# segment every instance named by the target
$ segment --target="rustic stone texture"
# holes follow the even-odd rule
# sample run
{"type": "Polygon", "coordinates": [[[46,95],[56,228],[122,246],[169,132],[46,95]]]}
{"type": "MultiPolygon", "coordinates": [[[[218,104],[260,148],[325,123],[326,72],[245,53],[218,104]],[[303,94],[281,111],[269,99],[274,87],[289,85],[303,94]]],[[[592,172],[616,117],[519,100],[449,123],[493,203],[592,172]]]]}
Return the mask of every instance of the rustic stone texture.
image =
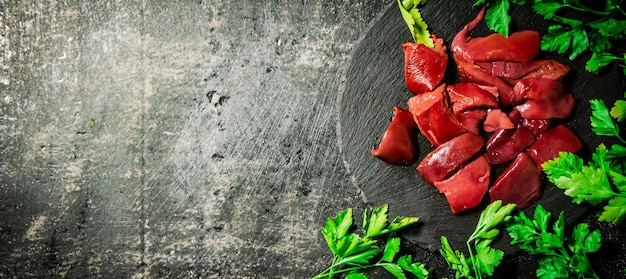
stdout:
{"type": "Polygon", "coordinates": [[[0,18],[0,86],[2,98],[0,102],[0,211],[3,221],[0,230],[1,277],[80,276],[87,274],[106,277],[185,277],[193,275],[205,277],[305,277],[318,270],[329,258],[318,231],[325,217],[348,206],[360,206],[362,199],[344,169],[336,141],[336,98],[352,47],[386,3],[373,1],[327,1],[319,3],[263,1],[232,4],[227,1],[1,1],[0,18]]]}
{"type": "MultiPolygon", "coordinates": [[[[327,266],[331,259],[319,231],[326,218],[347,207],[354,207],[358,218],[366,204],[345,170],[337,141],[337,97],[354,47],[376,17],[395,1],[366,0],[320,1],[158,1],[136,0],[104,1],[54,0],[24,1],[0,0],[0,231],[0,277],[191,278],[306,278],[327,266]]],[[[437,254],[408,246],[431,267],[443,265],[437,254]]]]}

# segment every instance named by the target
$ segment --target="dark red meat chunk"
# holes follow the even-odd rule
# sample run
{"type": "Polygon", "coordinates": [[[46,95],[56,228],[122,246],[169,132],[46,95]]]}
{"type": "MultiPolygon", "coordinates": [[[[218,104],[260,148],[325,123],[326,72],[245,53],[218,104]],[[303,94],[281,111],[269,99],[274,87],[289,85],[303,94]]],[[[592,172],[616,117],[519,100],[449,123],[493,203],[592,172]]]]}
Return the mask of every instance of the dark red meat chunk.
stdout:
{"type": "Polygon", "coordinates": [[[483,124],[483,130],[486,132],[493,132],[502,129],[512,129],[516,127],[516,126],[511,120],[507,114],[500,109],[489,109],[486,116],[485,120],[483,124]]]}
{"type": "Polygon", "coordinates": [[[528,119],[543,119],[566,118],[570,116],[574,106],[574,99],[572,93],[566,90],[561,82],[545,78],[525,78],[516,83],[513,90],[513,100],[514,104],[521,104],[515,107],[520,111],[522,117],[528,119]]]}
{"type": "Polygon", "coordinates": [[[447,95],[445,95],[445,84],[438,87],[433,91],[411,97],[408,101],[408,109],[412,113],[420,131],[434,146],[438,146],[450,140],[466,131],[452,114],[447,95]]]}
{"type": "Polygon", "coordinates": [[[455,61],[457,65],[457,70],[461,79],[464,81],[486,86],[491,86],[497,88],[499,100],[502,105],[507,106],[511,103],[511,99],[513,92],[513,86],[504,80],[491,74],[483,69],[472,61],[460,54],[453,52],[455,61]]]}
{"type": "Polygon", "coordinates": [[[444,194],[453,213],[457,214],[468,209],[478,206],[487,192],[490,181],[491,167],[483,156],[480,156],[463,167],[457,172],[447,179],[439,182],[435,182],[434,186],[438,189],[440,193],[444,194]]]}
{"type": "MultiPolygon", "coordinates": [[[[540,50],[540,36],[538,32],[530,30],[525,30],[513,33],[508,37],[504,37],[499,34],[494,34],[484,37],[472,38],[469,34],[483,18],[486,9],[483,8],[479,13],[474,20],[467,24],[454,38],[452,44],[452,50],[454,59],[457,64],[458,71],[462,80],[477,83],[483,85],[495,86],[499,92],[499,101],[504,106],[508,106],[514,103],[512,87],[508,82],[498,76],[493,74],[494,69],[494,65],[488,62],[509,62],[528,63],[536,57],[540,50]]],[[[500,69],[496,67],[496,71],[501,73],[505,70],[500,69]]],[[[495,66],[502,66],[498,64],[495,66]]]]}
{"type": "Polygon", "coordinates": [[[522,119],[522,126],[529,130],[536,136],[538,136],[542,134],[549,128],[550,128],[550,120],[546,119],[522,119]]]}
{"type": "Polygon", "coordinates": [[[402,165],[410,165],[414,163],[416,159],[417,139],[418,128],[414,121],[411,113],[407,110],[398,107],[394,107],[394,117],[384,133],[380,142],[379,148],[372,148],[372,154],[384,161],[391,164],[402,165]]]}
{"type": "Polygon", "coordinates": [[[434,37],[435,47],[431,49],[424,45],[411,42],[404,43],[403,48],[405,56],[405,77],[407,88],[412,92],[416,94],[432,91],[436,86],[440,84],[444,76],[448,60],[445,46],[443,46],[443,40],[434,37]]]}
{"type": "Polygon", "coordinates": [[[491,73],[494,76],[503,78],[513,85],[519,80],[523,78],[546,78],[561,81],[567,76],[571,69],[567,66],[555,60],[536,60],[524,63],[505,61],[501,61],[485,62],[479,63],[480,67],[491,73]]]}
{"type": "Polygon", "coordinates": [[[455,117],[463,128],[469,132],[477,135],[481,134],[481,128],[484,121],[487,115],[487,109],[472,109],[470,110],[461,111],[455,113],[455,117]]]}
{"type": "Polygon", "coordinates": [[[469,133],[465,133],[449,141],[444,143],[428,154],[417,166],[417,170],[426,181],[432,185],[438,181],[444,180],[461,167],[466,162],[476,155],[483,148],[484,142],[484,137],[469,133]]]}
{"type": "Polygon", "coordinates": [[[494,132],[487,142],[485,155],[487,160],[490,164],[501,164],[513,160],[521,152],[531,145],[537,139],[534,133],[522,125],[523,122],[518,111],[514,110],[509,114],[509,118],[516,123],[516,127],[513,129],[500,129],[494,132]]]}
{"type": "Polygon", "coordinates": [[[542,164],[559,156],[559,152],[566,152],[577,153],[582,147],[582,143],[580,140],[570,129],[563,125],[559,125],[545,131],[530,147],[527,152],[534,162],[539,166],[542,164]]]}
{"type": "Polygon", "coordinates": [[[504,204],[515,203],[520,210],[527,207],[540,198],[541,187],[542,183],[541,178],[541,172],[527,154],[523,152],[518,154],[516,158],[504,171],[496,180],[494,184],[489,191],[490,201],[502,200],[504,204]]]}
{"type": "Polygon", "coordinates": [[[506,37],[496,33],[483,37],[472,38],[469,34],[483,18],[485,10],[484,7],[474,20],[465,26],[455,37],[452,43],[452,51],[460,54],[475,62],[498,61],[528,62],[534,59],[538,54],[540,50],[540,36],[538,32],[531,30],[526,30],[515,32],[506,37]]]}
{"type": "Polygon", "coordinates": [[[481,133],[482,124],[487,115],[487,109],[494,108],[499,108],[499,104],[495,96],[490,92],[483,89],[485,88],[471,83],[462,82],[447,86],[447,92],[452,106],[452,110],[455,117],[466,130],[477,135],[481,133]]]}
{"type": "Polygon", "coordinates": [[[480,108],[499,108],[499,104],[495,96],[491,93],[480,87],[475,84],[465,82],[461,82],[447,86],[447,92],[449,96],[454,112],[457,112],[480,108]]]}

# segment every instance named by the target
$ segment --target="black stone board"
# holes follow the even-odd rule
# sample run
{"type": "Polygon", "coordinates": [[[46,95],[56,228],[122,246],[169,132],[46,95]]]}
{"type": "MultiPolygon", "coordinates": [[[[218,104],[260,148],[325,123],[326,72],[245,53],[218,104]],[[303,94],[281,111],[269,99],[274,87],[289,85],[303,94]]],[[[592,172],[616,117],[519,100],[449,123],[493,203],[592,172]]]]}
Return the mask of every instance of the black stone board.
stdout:
{"type": "MultiPolygon", "coordinates": [[[[392,3],[378,20],[371,27],[355,50],[347,72],[345,89],[339,97],[339,137],[343,157],[355,183],[363,192],[370,206],[389,204],[391,216],[420,216],[420,224],[402,234],[413,243],[423,248],[434,251],[440,248],[440,236],[447,236],[452,246],[462,248],[475,227],[481,210],[488,204],[488,195],[479,207],[457,215],[452,214],[444,196],[422,179],[413,166],[403,167],[388,164],[372,156],[370,152],[371,148],[379,143],[381,136],[393,116],[393,105],[407,109],[406,101],[413,95],[406,88],[403,71],[404,59],[401,44],[413,40],[396,4],[392,3]]],[[[585,71],[584,64],[588,57],[582,56],[572,62],[564,55],[541,53],[540,58],[555,59],[573,68],[568,85],[577,100],[572,118],[562,121],[582,139],[585,144],[583,155],[588,157],[598,144],[608,139],[593,135],[589,122],[590,110],[588,99],[602,98],[609,107],[623,93],[620,74],[616,67],[596,75],[585,71]]],[[[459,30],[476,16],[480,9],[472,7],[472,1],[430,1],[420,9],[424,20],[428,23],[430,32],[444,39],[448,49],[453,38],[459,30]]],[[[576,205],[559,189],[545,181],[543,196],[538,202],[555,215],[564,210],[567,224],[570,225],[588,209],[583,205],[576,205]]],[[[549,24],[527,7],[513,7],[512,12],[512,31],[527,29],[536,30],[545,35],[549,24]]],[[[434,148],[421,134],[419,140],[419,161],[434,148]]],[[[493,244],[507,253],[517,253],[517,249],[508,244],[508,235],[501,238],[493,244]]],[[[459,81],[451,54],[445,81],[452,82],[459,81]]],[[[471,34],[475,36],[484,36],[491,33],[483,21],[471,34]]],[[[529,212],[534,211],[534,205],[525,210],[529,212]]],[[[491,177],[496,177],[499,170],[491,177]]]]}

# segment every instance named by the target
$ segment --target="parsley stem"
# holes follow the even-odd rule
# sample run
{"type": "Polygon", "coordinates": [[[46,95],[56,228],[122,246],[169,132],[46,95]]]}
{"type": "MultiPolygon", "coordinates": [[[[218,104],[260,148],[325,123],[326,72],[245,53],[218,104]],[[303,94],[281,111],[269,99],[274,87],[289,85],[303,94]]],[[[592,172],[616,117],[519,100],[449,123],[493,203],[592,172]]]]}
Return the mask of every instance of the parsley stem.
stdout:
{"type": "Polygon", "coordinates": [[[469,257],[471,260],[472,267],[475,275],[477,279],[482,279],[482,272],[479,272],[478,266],[475,258],[473,254],[473,249],[472,249],[470,244],[471,240],[471,238],[466,243],[469,253],[469,257]]]}
{"type": "Polygon", "coordinates": [[[314,277],[312,277],[316,279],[321,278],[327,277],[325,278],[332,278],[332,275],[335,274],[335,270],[338,266],[338,263],[341,259],[339,257],[335,256],[333,258],[333,262],[331,266],[327,268],[321,273],[314,277]]]}
{"type": "Polygon", "coordinates": [[[336,270],[337,265],[334,265],[320,273],[319,275],[312,277],[312,279],[331,278],[333,278],[333,275],[350,272],[355,270],[359,270],[371,268],[376,267],[383,267],[389,265],[390,265],[390,263],[386,263],[378,262],[377,263],[369,265],[360,265],[342,269],[336,270]]]}
{"type": "MultiPolygon", "coordinates": [[[[543,253],[544,256],[550,256],[550,255],[563,259],[563,261],[567,262],[567,266],[571,271],[574,275],[578,272],[576,267],[572,265],[572,260],[575,256],[570,254],[565,248],[559,248],[560,254],[556,253],[543,253]]],[[[585,265],[585,270],[581,273],[585,273],[582,275],[589,275],[596,279],[600,279],[599,277],[592,268],[589,262],[587,261],[585,265]]],[[[572,254],[576,254],[576,252],[571,250],[572,254]]],[[[589,278],[585,276],[584,278],[589,278]]]]}
{"type": "Polygon", "coordinates": [[[332,266],[327,268],[319,274],[311,278],[314,279],[320,279],[325,277],[330,278],[331,274],[335,271],[330,270],[336,265],[333,264],[332,266]]]}
{"type": "Polygon", "coordinates": [[[585,6],[581,4],[576,5],[566,4],[565,7],[568,7],[575,10],[583,12],[588,12],[593,14],[607,16],[605,15],[609,15],[612,13],[609,11],[601,11],[592,9],[585,6]]]}
{"type": "Polygon", "coordinates": [[[616,133],[615,135],[621,142],[626,144],[626,140],[625,140],[621,137],[619,133],[616,133]]]}

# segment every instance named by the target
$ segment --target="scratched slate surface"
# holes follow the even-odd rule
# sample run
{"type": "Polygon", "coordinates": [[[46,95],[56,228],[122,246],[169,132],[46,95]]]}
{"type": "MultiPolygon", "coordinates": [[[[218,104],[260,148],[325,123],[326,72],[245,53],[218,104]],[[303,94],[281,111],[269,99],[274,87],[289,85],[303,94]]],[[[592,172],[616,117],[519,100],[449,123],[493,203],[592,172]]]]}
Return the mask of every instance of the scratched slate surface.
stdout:
{"type": "MultiPolygon", "coordinates": [[[[326,217],[351,206],[359,217],[362,209],[372,207],[345,166],[338,140],[338,98],[346,85],[346,71],[366,33],[394,2],[369,0],[319,1],[154,1],[142,0],[90,1],[66,0],[16,1],[0,0],[0,258],[0,278],[69,278],[90,277],[113,278],[307,278],[324,269],[332,261],[319,231],[326,217]]],[[[595,223],[592,214],[581,218],[602,231],[606,239],[594,268],[608,279],[623,276],[624,228],[595,223]]],[[[533,278],[534,260],[528,256],[509,257],[498,271],[498,278],[533,278]]],[[[435,269],[437,277],[451,276],[438,253],[406,243],[405,250],[435,269]]],[[[374,270],[371,278],[388,278],[383,272],[374,270]]]]}
{"type": "MultiPolygon", "coordinates": [[[[378,143],[393,114],[393,107],[398,106],[407,109],[407,100],[414,95],[407,90],[404,78],[404,55],[400,46],[412,38],[396,7],[390,7],[372,27],[360,43],[356,51],[359,55],[353,57],[346,75],[346,86],[339,99],[340,142],[344,147],[343,154],[351,174],[369,202],[376,204],[389,203],[393,213],[408,216],[419,216],[423,223],[412,230],[407,230],[403,235],[416,244],[434,251],[441,247],[440,236],[446,235],[452,247],[463,247],[479,218],[480,212],[489,203],[489,196],[485,196],[481,205],[457,215],[452,214],[444,196],[420,177],[415,170],[416,165],[435,148],[422,136],[418,136],[419,157],[413,166],[401,167],[388,164],[371,155],[370,148],[378,143]]],[[[590,113],[588,100],[601,98],[611,105],[622,95],[621,74],[618,70],[606,71],[599,75],[585,71],[585,58],[570,62],[567,56],[542,53],[540,59],[557,59],[573,68],[566,83],[577,101],[571,118],[552,123],[564,124],[577,134],[591,150],[607,138],[596,137],[591,130],[589,119],[590,113]]],[[[476,17],[478,9],[472,9],[472,2],[433,1],[419,10],[427,20],[431,32],[442,38],[448,47],[458,31],[476,17]],[[452,10],[454,11],[454,21],[444,16],[452,10]]],[[[553,212],[564,212],[566,224],[571,225],[586,211],[586,207],[577,205],[563,195],[563,191],[546,181],[540,202],[543,207],[553,212]]],[[[513,18],[517,29],[530,29],[545,33],[549,24],[528,7],[514,9],[513,18]]],[[[450,84],[460,81],[452,57],[443,82],[450,84]]],[[[505,237],[495,241],[494,246],[508,253],[520,251],[509,244],[511,238],[505,237]]],[[[481,23],[470,35],[485,36],[492,33],[481,23]]],[[[504,170],[506,164],[494,167],[492,182],[504,170]]],[[[535,206],[531,206],[524,211],[532,215],[535,206]]]]}

